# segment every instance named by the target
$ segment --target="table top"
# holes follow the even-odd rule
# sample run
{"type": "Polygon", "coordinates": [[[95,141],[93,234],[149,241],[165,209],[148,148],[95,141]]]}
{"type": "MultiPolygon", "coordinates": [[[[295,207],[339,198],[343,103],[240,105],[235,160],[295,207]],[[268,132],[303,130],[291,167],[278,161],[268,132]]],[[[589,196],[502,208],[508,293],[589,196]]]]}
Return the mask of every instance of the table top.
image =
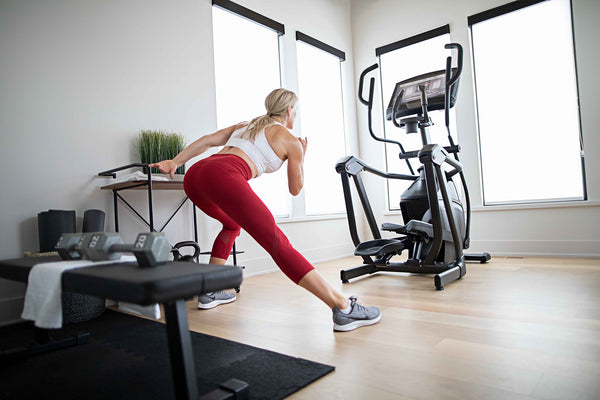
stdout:
{"type": "MultiPolygon", "coordinates": [[[[65,271],[62,276],[62,285],[64,290],[143,305],[158,303],[164,303],[184,298],[191,298],[199,294],[219,290],[235,288],[240,287],[242,280],[242,268],[237,266],[225,265],[200,264],[192,262],[172,262],[149,268],[139,268],[135,262],[114,262],[116,263],[84,267],[65,271]]],[[[46,256],[5,260],[0,261],[0,277],[8,279],[26,282],[30,271],[34,265],[47,262],[60,261],[59,256],[46,256]]]]}
{"type": "MultiPolygon", "coordinates": [[[[138,181],[129,181],[121,182],[103,186],[100,188],[103,190],[147,190],[148,182],[140,180],[138,181]]],[[[183,190],[183,181],[177,180],[171,181],[152,181],[152,190],[183,190]]]]}

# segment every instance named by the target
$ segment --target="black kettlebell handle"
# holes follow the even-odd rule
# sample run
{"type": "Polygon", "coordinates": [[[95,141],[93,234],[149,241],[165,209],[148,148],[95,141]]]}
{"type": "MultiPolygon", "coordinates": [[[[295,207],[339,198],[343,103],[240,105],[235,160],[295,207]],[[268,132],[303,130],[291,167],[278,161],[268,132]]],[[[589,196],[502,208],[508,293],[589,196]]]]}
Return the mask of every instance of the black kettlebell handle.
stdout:
{"type": "Polygon", "coordinates": [[[184,241],[176,243],[173,247],[172,252],[173,253],[174,261],[192,261],[199,262],[199,256],[201,251],[200,247],[196,242],[192,241],[184,241]],[[182,256],[179,250],[183,247],[193,247],[194,251],[193,255],[186,255],[182,256]]]}

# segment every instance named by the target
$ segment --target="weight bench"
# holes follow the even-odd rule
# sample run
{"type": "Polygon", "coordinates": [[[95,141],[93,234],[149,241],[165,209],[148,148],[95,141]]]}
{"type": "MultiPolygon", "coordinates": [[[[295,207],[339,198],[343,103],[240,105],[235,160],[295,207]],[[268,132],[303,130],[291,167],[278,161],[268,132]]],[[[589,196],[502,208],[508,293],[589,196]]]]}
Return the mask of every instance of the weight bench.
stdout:
{"type": "MultiPolygon", "coordinates": [[[[138,268],[136,263],[118,263],[72,269],[62,273],[62,290],[91,295],[118,301],[123,301],[141,305],[162,304],[164,308],[172,373],[176,399],[181,400],[199,399],[198,393],[191,341],[185,305],[186,300],[203,293],[239,287],[242,281],[242,268],[234,266],[222,266],[189,262],[171,262],[150,268],[138,268]]],[[[37,264],[62,260],[57,255],[31,258],[22,258],[0,261],[0,278],[18,281],[27,282],[29,273],[33,266],[37,264]]],[[[245,382],[231,378],[218,389],[208,394],[203,398],[212,399],[242,399],[247,396],[248,386],[245,382]]]]}

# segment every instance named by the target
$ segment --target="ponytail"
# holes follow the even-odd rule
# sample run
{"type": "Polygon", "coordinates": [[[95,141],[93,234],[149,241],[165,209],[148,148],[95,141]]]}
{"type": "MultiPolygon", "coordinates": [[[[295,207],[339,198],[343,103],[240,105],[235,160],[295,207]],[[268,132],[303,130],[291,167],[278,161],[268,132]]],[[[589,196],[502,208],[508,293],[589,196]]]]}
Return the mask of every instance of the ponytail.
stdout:
{"type": "Polygon", "coordinates": [[[286,114],[288,106],[294,107],[298,100],[297,96],[294,92],[280,88],[272,91],[265,99],[265,106],[267,114],[252,119],[248,124],[245,131],[243,132],[242,137],[247,138],[253,141],[258,134],[277,122],[271,117],[276,116],[282,116],[286,114]]]}
{"type": "Polygon", "coordinates": [[[271,126],[275,124],[275,120],[268,115],[262,115],[251,120],[248,124],[245,131],[240,135],[244,138],[249,139],[253,141],[259,133],[271,126]]]}

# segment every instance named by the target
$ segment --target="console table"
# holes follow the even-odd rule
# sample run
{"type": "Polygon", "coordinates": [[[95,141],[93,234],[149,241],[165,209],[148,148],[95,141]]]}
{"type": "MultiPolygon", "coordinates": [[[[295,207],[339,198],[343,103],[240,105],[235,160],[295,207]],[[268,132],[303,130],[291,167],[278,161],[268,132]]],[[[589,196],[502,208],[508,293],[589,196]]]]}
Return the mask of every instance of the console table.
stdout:
{"type": "MultiPolygon", "coordinates": [[[[149,227],[152,232],[156,231],[154,222],[153,199],[153,190],[170,190],[183,191],[183,181],[153,181],[151,169],[147,168],[149,164],[138,163],[134,163],[101,172],[97,175],[116,178],[116,172],[131,168],[139,167],[148,169],[146,180],[128,181],[110,184],[101,187],[101,190],[111,190],[113,193],[113,201],[115,224],[115,231],[119,233],[118,202],[118,198],[136,215],[149,227]],[[123,198],[119,192],[128,190],[146,190],[148,194],[148,203],[149,221],[144,218],[140,213],[123,198]]],[[[186,195],[171,215],[159,230],[161,233],[189,198],[186,195]]],[[[193,205],[194,225],[194,240],[198,243],[198,238],[196,216],[196,207],[193,205]]]]}

